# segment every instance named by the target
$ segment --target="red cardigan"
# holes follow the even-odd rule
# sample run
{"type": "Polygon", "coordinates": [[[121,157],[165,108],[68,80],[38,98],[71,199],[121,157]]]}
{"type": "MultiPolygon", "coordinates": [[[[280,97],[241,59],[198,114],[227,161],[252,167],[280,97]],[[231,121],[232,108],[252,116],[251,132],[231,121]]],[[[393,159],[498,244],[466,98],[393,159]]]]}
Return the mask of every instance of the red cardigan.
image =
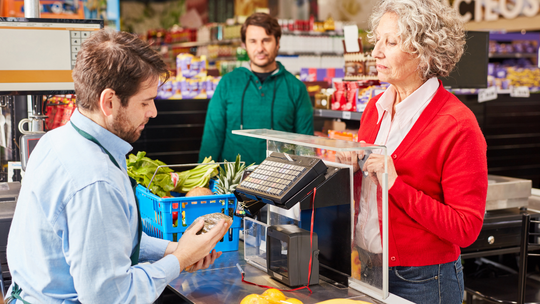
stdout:
{"type": "MultiPolygon", "coordinates": [[[[487,190],[487,162],[486,155],[487,145],[474,115],[460,100],[443,88],[441,82],[438,91],[405,138],[391,156],[393,160],[398,176],[389,193],[389,266],[421,266],[445,263],[456,260],[460,254],[460,247],[467,247],[475,241],[482,227],[485,209],[487,190]]],[[[375,142],[380,126],[377,122],[378,116],[375,104],[381,95],[378,95],[369,102],[362,116],[358,139],[371,143],[375,142]]],[[[355,175],[355,185],[360,185],[362,174],[355,175]]],[[[355,202],[359,202],[359,191],[355,191],[355,202]]],[[[379,215],[383,211],[379,203],[379,215]]]]}

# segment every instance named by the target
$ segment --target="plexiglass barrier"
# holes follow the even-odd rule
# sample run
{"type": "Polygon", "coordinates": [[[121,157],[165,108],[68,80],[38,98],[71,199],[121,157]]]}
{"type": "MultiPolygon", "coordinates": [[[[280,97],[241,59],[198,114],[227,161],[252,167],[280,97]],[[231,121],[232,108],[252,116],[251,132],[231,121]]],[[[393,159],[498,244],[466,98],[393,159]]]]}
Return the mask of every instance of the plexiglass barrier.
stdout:
{"type": "MultiPolygon", "coordinates": [[[[344,202],[350,207],[350,223],[340,223],[335,221],[329,224],[335,232],[336,225],[345,225],[350,228],[345,235],[337,235],[331,236],[327,239],[344,239],[349,246],[347,255],[350,257],[348,286],[378,299],[385,300],[389,297],[388,283],[388,186],[387,161],[383,161],[384,167],[379,174],[363,172],[364,167],[362,161],[367,159],[371,153],[387,156],[387,147],[356,142],[263,129],[237,130],[231,133],[238,135],[259,138],[267,141],[267,155],[276,152],[322,159],[328,167],[347,168],[349,178],[329,191],[337,198],[346,197],[348,201],[344,202]],[[345,191],[349,191],[346,196],[340,195],[345,191]],[[378,222],[382,218],[382,227],[378,222]]],[[[292,209],[286,210],[272,206],[267,225],[284,224],[302,224],[299,208],[300,204],[296,204],[292,209]]],[[[248,244],[245,250],[250,250],[250,255],[246,254],[246,258],[251,260],[260,258],[261,248],[248,244]]],[[[316,214],[319,219],[332,221],[332,215],[323,211],[316,214]]],[[[331,246],[320,242],[321,253],[320,262],[324,263],[324,246],[331,246]]],[[[251,223],[247,220],[248,225],[262,227],[263,223],[251,223]]],[[[264,238],[259,235],[251,239],[264,238]]],[[[332,253],[326,254],[331,257],[332,253]]]]}
{"type": "Polygon", "coordinates": [[[268,225],[251,218],[245,217],[244,220],[244,258],[246,262],[266,272],[267,268],[266,255],[266,237],[267,229],[268,225]]]}

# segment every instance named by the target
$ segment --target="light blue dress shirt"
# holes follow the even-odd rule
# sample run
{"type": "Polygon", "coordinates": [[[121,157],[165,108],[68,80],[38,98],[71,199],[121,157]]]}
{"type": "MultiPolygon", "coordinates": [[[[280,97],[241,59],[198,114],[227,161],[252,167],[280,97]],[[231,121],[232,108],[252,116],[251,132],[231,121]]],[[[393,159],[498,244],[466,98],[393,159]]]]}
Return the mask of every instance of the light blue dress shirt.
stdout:
{"type": "MultiPolygon", "coordinates": [[[[119,170],[99,146],[80,135],[69,123],[44,135],[32,153],[27,166],[8,239],[7,258],[13,281],[22,288],[21,298],[31,303],[153,303],[170,281],[179,276],[180,268],[177,258],[171,255],[163,256],[169,241],[153,238],[143,233],[140,249],[140,262],[156,261],[132,266],[130,256],[137,242],[138,215],[133,192],[127,173],[125,156],[133,149],[131,145],[76,111],[70,120],[78,127],[95,137],[113,156],[123,169],[119,170]]],[[[12,285],[7,295],[11,294],[12,285]]]]}

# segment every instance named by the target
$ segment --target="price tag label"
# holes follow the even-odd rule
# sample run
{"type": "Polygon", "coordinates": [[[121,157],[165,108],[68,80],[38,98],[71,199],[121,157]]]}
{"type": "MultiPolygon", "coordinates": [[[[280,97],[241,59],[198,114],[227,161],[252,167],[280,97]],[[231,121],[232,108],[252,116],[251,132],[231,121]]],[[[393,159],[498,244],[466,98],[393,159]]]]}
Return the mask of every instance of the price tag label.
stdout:
{"type": "Polygon", "coordinates": [[[351,117],[351,112],[349,111],[343,111],[342,114],[342,119],[347,119],[348,121],[351,117]]]}
{"type": "Polygon", "coordinates": [[[518,87],[512,87],[510,90],[510,96],[513,97],[522,98],[526,98],[530,97],[530,92],[528,87],[524,86],[520,86],[518,87]]]}
{"type": "Polygon", "coordinates": [[[498,96],[497,91],[497,87],[493,86],[486,89],[479,89],[478,96],[478,101],[479,103],[497,99],[498,96]]]}

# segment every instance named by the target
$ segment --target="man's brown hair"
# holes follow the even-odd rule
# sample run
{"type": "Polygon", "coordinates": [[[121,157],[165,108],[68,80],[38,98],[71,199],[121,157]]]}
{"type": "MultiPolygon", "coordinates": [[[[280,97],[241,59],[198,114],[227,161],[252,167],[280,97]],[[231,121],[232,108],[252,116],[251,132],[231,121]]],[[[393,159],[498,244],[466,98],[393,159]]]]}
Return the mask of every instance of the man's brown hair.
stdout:
{"type": "Polygon", "coordinates": [[[158,53],[151,49],[149,45],[133,35],[125,32],[121,32],[110,29],[104,29],[95,33],[83,43],[81,49],[78,53],[76,63],[72,73],[77,99],[77,106],[88,111],[92,112],[98,109],[98,103],[101,93],[107,88],[112,89],[119,98],[123,107],[127,106],[129,98],[133,96],[139,91],[141,83],[155,77],[161,77],[164,83],[168,78],[170,73],[158,53]]]}
{"type": "Polygon", "coordinates": [[[281,35],[281,28],[277,20],[271,16],[265,13],[255,13],[248,17],[241,28],[241,39],[244,44],[246,41],[246,35],[247,27],[251,25],[256,26],[263,27],[268,35],[274,35],[277,44],[279,42],[281,35]]]}

